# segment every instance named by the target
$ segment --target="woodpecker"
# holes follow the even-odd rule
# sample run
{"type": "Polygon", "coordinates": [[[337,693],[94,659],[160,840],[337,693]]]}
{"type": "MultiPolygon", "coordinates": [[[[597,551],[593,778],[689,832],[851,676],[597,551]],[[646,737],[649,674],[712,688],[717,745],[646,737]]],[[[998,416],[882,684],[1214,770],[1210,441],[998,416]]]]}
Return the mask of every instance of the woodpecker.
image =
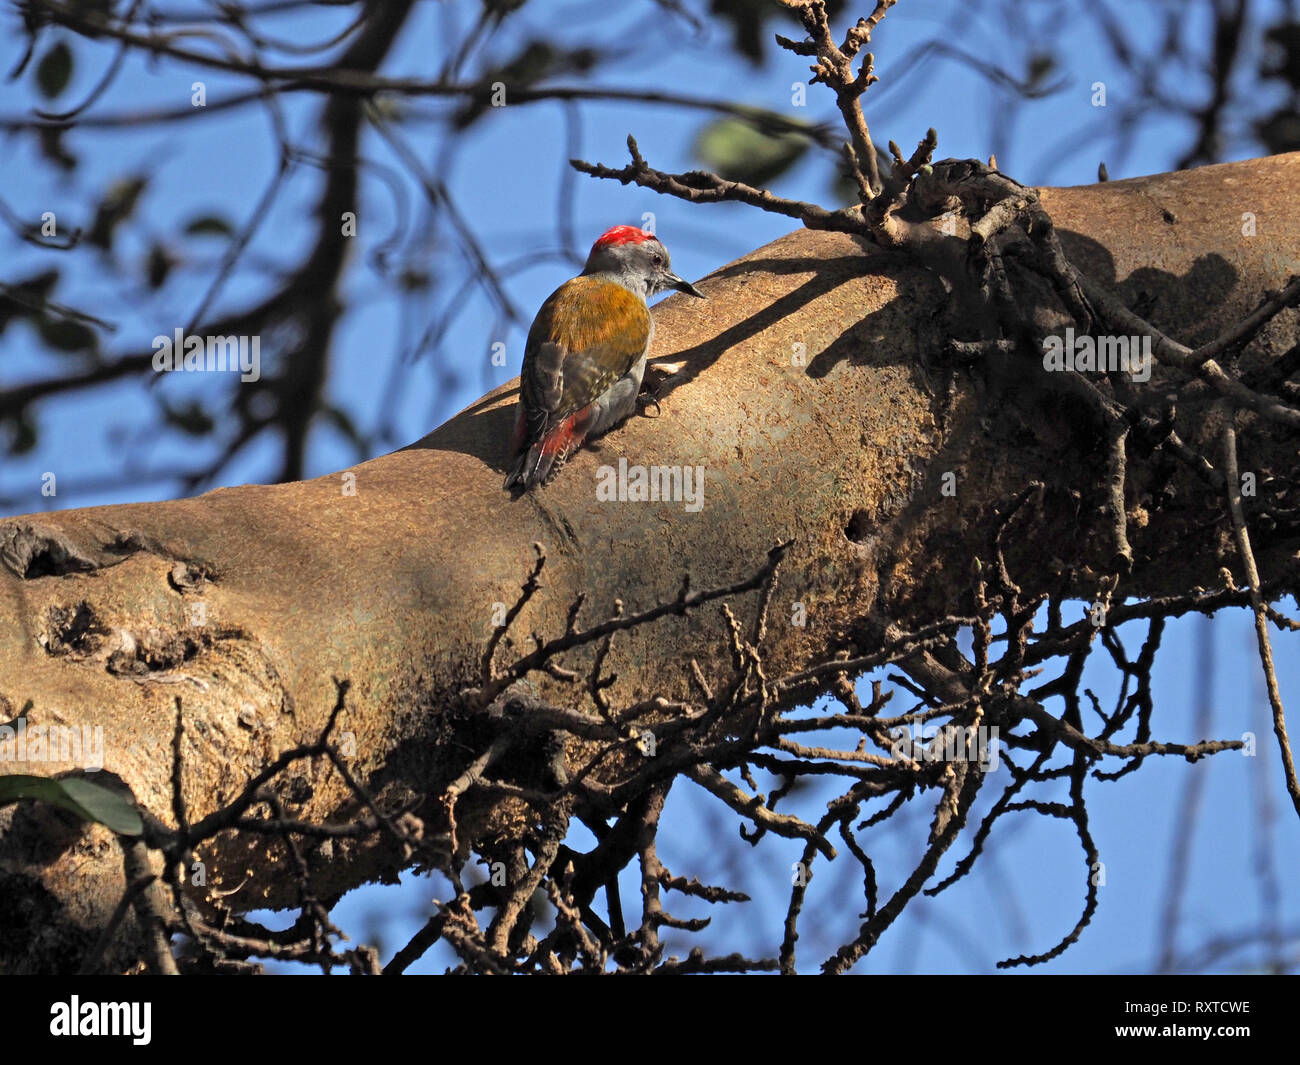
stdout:
{"type": "Polygon", "coordinates": [[[586,440],[605,432],[635,410],[654,327],[647,303],[653,294],[670,289],[705,298],[694,286],[671,272],[668,250],[657,238],[632,225],[620,225],[607,230],[594,242],[582,273],[559,287],[542,305],[528,333],[520,381],[520,400],[504,488],[517,485],[526,490],[545,481],[586,440]]]}

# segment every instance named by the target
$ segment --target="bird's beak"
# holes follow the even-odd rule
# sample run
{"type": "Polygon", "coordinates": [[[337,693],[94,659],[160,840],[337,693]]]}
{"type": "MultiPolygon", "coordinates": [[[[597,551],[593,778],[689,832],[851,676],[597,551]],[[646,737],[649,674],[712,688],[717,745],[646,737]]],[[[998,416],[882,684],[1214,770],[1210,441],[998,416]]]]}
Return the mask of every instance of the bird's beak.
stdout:
{"type": "Polygon", "coordinates": [[[669,273],[664,278],[664,287],[685,293],[700,299],[707,299],[704,295],[689,282],[681,278],[674,274],[669,273]]]}

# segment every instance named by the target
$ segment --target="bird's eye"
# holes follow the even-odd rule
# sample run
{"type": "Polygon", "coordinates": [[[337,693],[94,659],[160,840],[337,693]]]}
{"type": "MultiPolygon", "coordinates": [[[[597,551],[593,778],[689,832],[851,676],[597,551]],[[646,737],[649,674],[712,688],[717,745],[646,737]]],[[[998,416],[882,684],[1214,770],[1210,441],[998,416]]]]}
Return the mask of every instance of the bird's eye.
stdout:
{"type": "Polygon", "coordinates": [[[653,255],[653,264],[657,267],[662,267],[664,264],[664,256],[657,253],[653,255]]]}

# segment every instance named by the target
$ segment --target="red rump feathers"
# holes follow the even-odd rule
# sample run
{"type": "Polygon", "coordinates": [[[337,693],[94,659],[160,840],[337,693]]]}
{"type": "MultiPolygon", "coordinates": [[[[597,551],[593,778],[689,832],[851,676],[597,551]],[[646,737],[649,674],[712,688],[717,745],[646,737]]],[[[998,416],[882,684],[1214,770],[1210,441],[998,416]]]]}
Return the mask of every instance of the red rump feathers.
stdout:
{"type": "Polygon", "coordinates": [[[630,243],[638,243],[658,239],[652,234],[648,234],[638,227],[627,225],[619,225],[609,229],[596,240],[593,246],[592,251],[609,246],[630,243]]]}

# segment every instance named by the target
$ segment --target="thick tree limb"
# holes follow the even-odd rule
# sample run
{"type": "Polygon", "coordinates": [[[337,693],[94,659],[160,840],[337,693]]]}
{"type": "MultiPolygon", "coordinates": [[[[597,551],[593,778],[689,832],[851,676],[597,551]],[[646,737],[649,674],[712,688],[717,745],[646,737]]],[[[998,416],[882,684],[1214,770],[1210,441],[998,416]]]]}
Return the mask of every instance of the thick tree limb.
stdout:
{"type": "MultiPolygon", "coordinates": [[[[661,417],[635,420],[573,458],[554,484],[514,501],[499,489],[515,386],[498,390],[410,448],[310,482],[223,489],[195,499],[44,514],[0,523],[0,720],[25,712],[33,724],[103,726],[105,771],[120,777],[155,822],[169,827],[178,808],[197,826],[283,752],[315,743],[336,704],[335,676],[353,685],[331,738],[353,781],[386,812],[414,810],[442,833],[440,796],[491,748],[498,708],[471,705],[495,622],[517,599],[541,542],[547,568],[493,655],[499,670],[552,640],[565,645],[558,666],[597,685],[611,706],[644,706],[660,730],[707,685],[724,705],[733,669],[758,703],[760,718],[722,723],[743,731],[811,694],[766,681],[879,651],[888,625],[911,631],[985,609],[973,575],[1001,537],[1001,567],[1030,601],[1040,596],[1109,597],[1119,496],[1092,408],[1065,398],[1013,349],[992,347],[979,368],[944,372],[943,353],[970,325],[937,275],[840,233],[797,231],[705,279],[708,304],[670,300],[657,309],[656,353],[685,363],[661,396],[661,417]],[[598,466],[628,463],[704,466],[704,507],[598,499],[598,466]],[[761,656],[711,603],[675,609],[684,574],[698,590],[746,587],[774,544],[790,542],[775,591],[737,591],[726,601],[741,623],[761,612],[761,656]],[[566,633],[607,624],[621,599],[626,617],[658,609],[653,625],[608,628],[613,640],[564,643],[566,633]],[[176,691],[184,691],[183,807],[172,802],[176,691]],[[1041,503],[1016,514],[1014,533],[1002,538],[997,517],[1034,482],[1043,484],[1041,503]]],[[[1293,208],[1300,154],[1041,195],[1070,261],[1096,284],[1156,300],[1152,320],[1190,350],[1224,336],[1299,270],[1300,220],[1293,208]],[[1257,216],[1259,237],[1243,238],[1235,221],[1247,209],[1257,216]]],[[[125,889],[121,858],[100,828],[56,831],[38,805],[0,808],[0,893],[46,904],[43,939],[0,936],[0,969],[73,967],[95,948],[125,889]]],[[[1145,425],[1123,441],[1129,596],[1193,596],[1222,586],[1219,569],[1240,564],[1222,515],[1222,490],[1161,449],[1145,425]]],[[[296,903],[299,886],[272,833],[221,836],[197,852],[208,876],[195,901],[239,911],[296,903]]],[[[525,834],[541,786],[526,776],[556,768],[536,750],[502,750],[454,807],[460,845],[511,845],[525,834]]],[[[298,841],[314,898],[325,899],[404,864],[401,841],[379,834],[298,841]]],[[[325,758],[295,763],[275,785],[278,825],[335,823],[364,812],[355,788],[325,758]]],[[[1281,521],[1250,533],[1261,587],[1297,590],[1297,530],[1281,521]]],[[[1244,414],[1237,429],[1244,468],[1290,470],[1295,463],[1290,426],[1244,414]]],[[[1217,392],[1178,382],[1177,438],[1197,454],[1215,451],[1217,392]]],[[[658,755],[621,740],[596,768],[576,739],[556,771],[600,773],[653,773],[658,755]]],[[[1257,335],[1251,358],[1267,364],[1293,344],[1294,312],[1287,309],[1257,335]]],[[[925,878],[893,896],[831,967],[850,964],[925,878]]],[[[443,922],[468,955],[480,950],[482,932],[456,902],[443,922]]],[[[543,705],[572,706],[573,684],[533,672],[543,705]]],[[[966,784],[941,836],[946,848],[965,813],[966,784]]],[[[810,691],[837,683],[836,673],[812,672],[810,691]]],[[[24,770],[51,774],[71,766],[47,761],[24,770]]],[[[990,697],[983,689],[968,698],[981,713],[990,697]]]]}

